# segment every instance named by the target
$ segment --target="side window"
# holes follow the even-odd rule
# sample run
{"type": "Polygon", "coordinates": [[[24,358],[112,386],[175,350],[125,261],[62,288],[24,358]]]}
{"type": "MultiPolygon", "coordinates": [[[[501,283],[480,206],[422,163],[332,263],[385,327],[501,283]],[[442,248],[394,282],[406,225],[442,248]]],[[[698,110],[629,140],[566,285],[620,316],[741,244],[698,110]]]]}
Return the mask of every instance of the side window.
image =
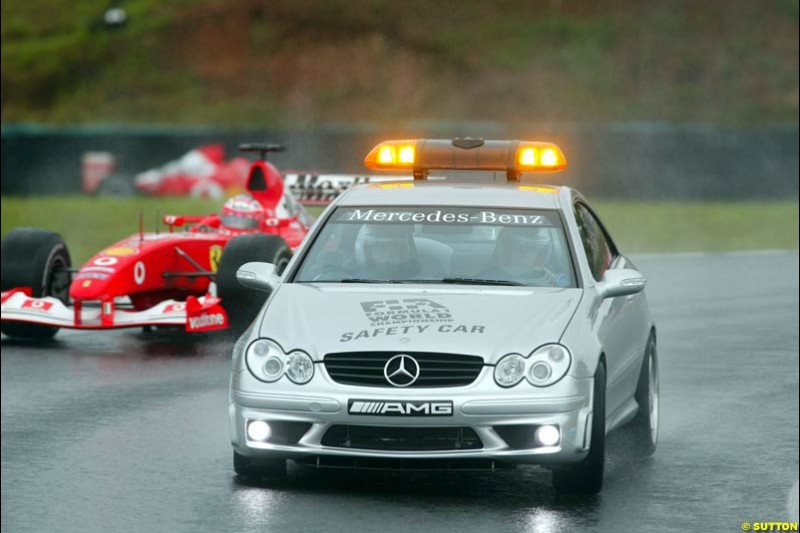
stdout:
{"type": "Polygon", "coordinates": [[[585,250],[591,271],[595,280],[600,281],[608,268],[613,258],[613,253],[611,248],[599,223],[588,209],[582,204],[579,203],[575,205],[575,215],[583,246],[585,250]]]}

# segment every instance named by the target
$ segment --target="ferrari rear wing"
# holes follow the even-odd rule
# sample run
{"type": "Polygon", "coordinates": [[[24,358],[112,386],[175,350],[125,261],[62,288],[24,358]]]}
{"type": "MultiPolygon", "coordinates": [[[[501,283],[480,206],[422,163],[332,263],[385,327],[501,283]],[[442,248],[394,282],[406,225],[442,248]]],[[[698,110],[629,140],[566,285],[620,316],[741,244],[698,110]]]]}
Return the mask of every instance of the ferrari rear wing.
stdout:
{"type": "Polygon", "coordinates": [[[77,301],[73,307],[69,307],[60,300],[52,297],[37,298],[29,296],[29,290],[19,288],[4,292],[0,297],[0,319],[4,322],[21,322],[72,329],[111,329],[154,326],[174,326],[183,327],[188,332],[202,332],[228,328],[228,317],[218,298],[208,295],[198,298],[190,297],[185,301],[168,300],[142,311],[129,310],[118,308],[115,301],[104,301],[97,307],[86,307],[77,301]]]}
{"type": "Polygon", "coordinates": [[[258,154],[260,160],[265,161],[268,153],[274,153],[287,151],[285,145],[270,143],[245,143],[239,145],[239,150],[243,152],[254,152],[258,154]]]}

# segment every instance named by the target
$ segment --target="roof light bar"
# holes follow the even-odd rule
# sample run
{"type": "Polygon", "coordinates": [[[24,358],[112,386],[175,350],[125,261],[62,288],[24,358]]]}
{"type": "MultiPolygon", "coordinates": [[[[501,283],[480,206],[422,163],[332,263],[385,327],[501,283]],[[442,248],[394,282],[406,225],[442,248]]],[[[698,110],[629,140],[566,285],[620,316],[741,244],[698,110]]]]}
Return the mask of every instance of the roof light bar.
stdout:
{"type": "Polygon", "coordinates": [[[376,145],[365,158],[366,167],[378,170],[413,171],[415,179],[425,179],[428,170],[435,169],[465,170],[506,171],[509,180],[518,182],[521,172],[550,172],[564,170],[567,165],[566,158],[560,148],[553,143],[509,140],[504,141],[465,138],[452,140],[432,139],[402,140],[387,140],[376,145]]]}

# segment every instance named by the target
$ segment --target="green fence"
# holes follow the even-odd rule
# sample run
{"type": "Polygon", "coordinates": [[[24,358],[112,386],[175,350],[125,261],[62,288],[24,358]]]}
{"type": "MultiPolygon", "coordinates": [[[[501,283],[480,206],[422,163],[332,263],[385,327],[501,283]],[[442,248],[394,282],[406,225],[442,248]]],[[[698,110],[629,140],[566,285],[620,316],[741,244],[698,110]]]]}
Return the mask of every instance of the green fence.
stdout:
{"type": "Polygon", "coordinates": [[[363,157],[372,146],[383,138],[482,136],[488,138],[519,138],[555,141],[561,145],[569,160],[569,170],[552,180],[568,183],[593,196],[618,199],[689,200],[796,199],[798,195],[798,130],[797,126],[741,129],[669,124],[615,124],[599,126],[557,126],[533,125],[523,130],[490,123],[460,125],[436,125],[389,132],[374,127],[338,126],[312,129],[267,130],[197,128],[105,127],[48,127],[29,125],[7,125],[2,128],[2,195],[69,194],[81,191],[81,163],[83,154],[92,151],[109,151],[115,155],[118,174],[130,178],[137,173],[175,159],[195,146],[209,142],[222,142],[231,156],[240,142],[259,141],[282,142],[290,149],[273,157],[279,168],[328,173],[364,173],[363,157]]]}

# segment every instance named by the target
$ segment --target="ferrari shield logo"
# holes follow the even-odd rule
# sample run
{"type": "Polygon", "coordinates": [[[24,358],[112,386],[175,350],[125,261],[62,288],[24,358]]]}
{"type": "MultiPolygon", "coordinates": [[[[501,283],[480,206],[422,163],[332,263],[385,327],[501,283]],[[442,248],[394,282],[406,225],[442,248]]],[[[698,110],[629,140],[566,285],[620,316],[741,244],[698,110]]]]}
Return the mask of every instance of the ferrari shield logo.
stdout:
{"type": "Polygon", "coordinates": [[[221,258],[222,254],[222,246],[218,245],[212,245],[209,249],[209,258],[210,270],[214,272],[218,271],[219,262],[221,258]]]}

